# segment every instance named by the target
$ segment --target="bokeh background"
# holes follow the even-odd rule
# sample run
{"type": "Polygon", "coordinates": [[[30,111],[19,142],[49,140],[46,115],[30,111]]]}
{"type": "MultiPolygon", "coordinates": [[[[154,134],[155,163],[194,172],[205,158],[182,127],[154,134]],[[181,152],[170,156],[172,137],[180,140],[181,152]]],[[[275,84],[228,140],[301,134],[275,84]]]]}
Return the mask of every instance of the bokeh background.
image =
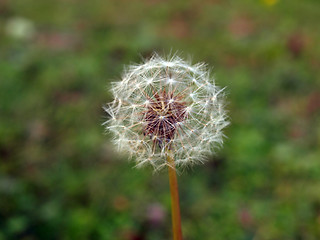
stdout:
{"type": "Polygon", "coordinates": [[[225,131],[227,138],[223,148],[205,164],[181,171],[179,177],[183,232],[186,240],[315,240],[320,238],[320,38],[319,23],[320,2],[316,0],[245,0],[241,1],[221,0],[189,1],[143,0],[84,1],[72,0],[0,0],[0,240],[15,239],[27,240],[52,239],[158,240],[171,239],[170,195],[166,170],[155,174],[151,168],[138,169],[122,155],[114,151],[109,136],[101,125],[107,118],[101,107],[113,99],[109,91],[111,81],[119,80],[124,66],[150,56],[154,50],[162,54],[178,51],[183,58],[191,57],[194,63],[202,60],[212,67],[218,85],[227,87],[228,99],[227,106],[232,124],[225,131]]]}

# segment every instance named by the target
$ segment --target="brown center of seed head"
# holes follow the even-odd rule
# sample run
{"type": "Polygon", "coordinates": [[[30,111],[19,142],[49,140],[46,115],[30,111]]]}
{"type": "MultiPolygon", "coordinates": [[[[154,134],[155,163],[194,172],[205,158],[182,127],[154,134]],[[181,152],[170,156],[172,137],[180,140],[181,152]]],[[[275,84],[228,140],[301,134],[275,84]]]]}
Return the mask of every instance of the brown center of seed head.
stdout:
{"type": "Polygon", "coordinates": [[[186,109],[186,103],[181,100],[181,96],[174,96],[173,93],[167,93],[164,89],[154,94],[153,98],[147,99],[150,101],[146,106],[146,110],[144,114],[143,122],[145,123],[143,130],[144,135],[148,135],[153,141],[155,146],[156,142],[160,148],[164,147],[163,143],[168,143],[174,139],[175,134],[181,123],[187,116],[186,109]]]}

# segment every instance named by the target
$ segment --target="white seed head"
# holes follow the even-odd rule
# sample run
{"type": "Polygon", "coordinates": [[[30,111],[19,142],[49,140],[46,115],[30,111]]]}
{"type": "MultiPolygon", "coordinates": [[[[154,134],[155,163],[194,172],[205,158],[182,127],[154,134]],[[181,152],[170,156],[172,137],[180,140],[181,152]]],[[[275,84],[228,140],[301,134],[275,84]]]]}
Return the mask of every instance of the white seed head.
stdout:
{"type": "Polygon", "coordinates": [[[203,162],[212,151],[223,143],[223,128],[229,124],[223,102],[224,94],[222,89],[218,87],[203,63],[193,65],[176,56],[165,59],[155,54],[151,58],[140,65],[129,66],[123,76],[122,81],[112,83],[112,92],[115,99],[104,108],[111,117],[105,123],[107,130],[113,133],[115,143],[120,151],[125,151],[134,156],[138,167],[149,163],[157,169],[167,165],[166,153],[169,148],[173,153],[176,165],[180,166],[203,162]]]}

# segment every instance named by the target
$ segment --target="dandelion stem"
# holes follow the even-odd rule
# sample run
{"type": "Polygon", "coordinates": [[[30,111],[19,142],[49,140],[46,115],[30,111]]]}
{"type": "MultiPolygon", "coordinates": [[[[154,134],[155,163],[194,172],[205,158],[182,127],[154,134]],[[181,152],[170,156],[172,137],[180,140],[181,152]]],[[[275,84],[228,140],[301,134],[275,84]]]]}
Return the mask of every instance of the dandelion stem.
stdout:
{"type": "Polygon", "coordinates": [[[172,223],[173,239],[174,240],[182,240],[181,220],[180,213],[179,199],[178,184],[177,180],[175,164],[174,159],[173,159],[171,150],[167,150],[167,161],[169,165],[168,167],[171,198],[172,223]]]}

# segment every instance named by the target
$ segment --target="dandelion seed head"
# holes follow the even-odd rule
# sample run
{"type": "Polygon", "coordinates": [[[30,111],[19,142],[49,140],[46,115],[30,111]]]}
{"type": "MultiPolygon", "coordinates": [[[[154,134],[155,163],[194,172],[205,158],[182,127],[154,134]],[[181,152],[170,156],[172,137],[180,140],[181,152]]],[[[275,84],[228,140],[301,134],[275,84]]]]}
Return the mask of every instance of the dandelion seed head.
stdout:
{"type": "Polygon", "coordinates": [[[121,82],[112,83],[112,92],[115,100],[105,107],[105,111],[111,116],[104,124],[109,132],[113,133],[115,143],[120,151],[125,151],[136,160],[138,166],[150,164],[157,169],[167,165],[166,156],[166,150],[171,149],[177,166],[187,166],[191,164],[202,163],[215,148],[222,145],[224,136],[222,130],[229,124],[224,105],[224,90],[218,87],[203,63],[193,65],[175,55],[165,59],[155,54],[142,64],[129,66],[124,73],[121,82]]]}

